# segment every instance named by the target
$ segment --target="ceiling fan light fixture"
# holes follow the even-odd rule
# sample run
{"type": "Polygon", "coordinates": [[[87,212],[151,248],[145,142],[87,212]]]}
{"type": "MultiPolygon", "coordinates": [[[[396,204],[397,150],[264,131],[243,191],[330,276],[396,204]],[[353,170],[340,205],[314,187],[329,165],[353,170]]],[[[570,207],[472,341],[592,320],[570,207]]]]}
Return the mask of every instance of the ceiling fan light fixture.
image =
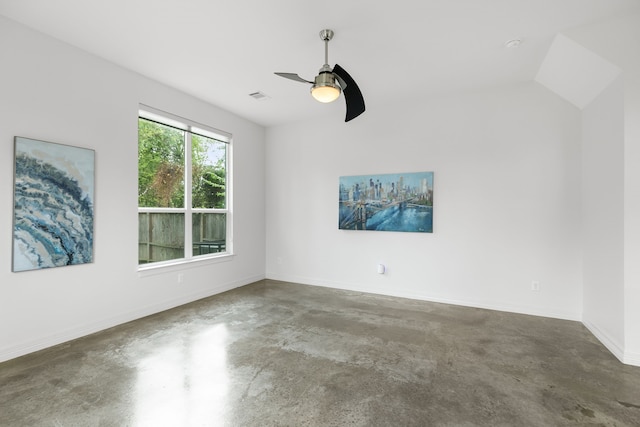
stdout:
{"type": "Polygon", "coordinates": [[[311,89],[311,95],[318,101],[324,103],[329,103],[335,101],[339,97],[341,90],[339,86],[335,82],[335,78],[333,74],[329,72],[322,72],[315,78],[315,82],[311,89]]]}
{"type": "Polygon", "coordinates": [[[311,92],[313,97],[318,101],[324,103],[329,103],[335,101],[339,97],[340,93],[340,89],[336,87],[330,86],[317,86],[313,85],[311,92]]]}

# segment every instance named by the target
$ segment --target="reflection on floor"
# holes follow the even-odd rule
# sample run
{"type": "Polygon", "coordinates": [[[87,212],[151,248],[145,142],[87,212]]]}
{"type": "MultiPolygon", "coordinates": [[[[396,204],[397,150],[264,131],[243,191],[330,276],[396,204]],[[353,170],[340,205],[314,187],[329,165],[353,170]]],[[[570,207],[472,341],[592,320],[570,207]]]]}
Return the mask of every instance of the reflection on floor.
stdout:
{"type": "Polygon", "coordinates": [[[537,426],[576,425],[640,425],[640,369],[619,363],[580,323],[271,281],[263,281],[30,355],[0,364],[0,426],[378,426],[480,425],[537,426]]]}

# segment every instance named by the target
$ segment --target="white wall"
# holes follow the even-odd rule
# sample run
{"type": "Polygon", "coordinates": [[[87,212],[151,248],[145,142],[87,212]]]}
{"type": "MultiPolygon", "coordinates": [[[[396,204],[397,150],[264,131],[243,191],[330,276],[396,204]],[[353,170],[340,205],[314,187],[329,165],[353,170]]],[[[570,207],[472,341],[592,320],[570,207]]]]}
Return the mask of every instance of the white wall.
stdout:
{"type": "Polygon", "coordinates": [[[267,129],[266,178],[267,214],[267,277],[276,279],[570,319],[581,320],[582,308],[580,229],[580,111],[534,82],[515,87],[472,94],[410,100],[402,105],[381,105],[370,99],[367,112],[347,125],[335,116],[267,129]],[[337,230],[338,176],[419,171],[435,171],[434,234],[337,230]],[[375,268],[380,261],[389,267],[386,275],[378,275],[375,268]],[[532,279],[540,282],[540,292],[531,292],[532,279]]]}
{"type": "MultiPolygon", "coordinates": [[[[624,253],[623,257],[624,287],[624,354],[616,354],[626,363],[640,366],[640,291],[640,218],[640,170],[638,166],[640,162],[640,56],[637,51],[640,40],[640,14],[631,14],[623,17],[592,25],[582,27],[566,32],[568,36],[622,69],[624,115],[623,113],[624,143],[624,253]]],[[[609,281],[603,281],[599,285],[604,293],[610,287],[609,281]]],[[[603,140],[603,144],[609,145],[611,141],[603,140]]]]}
{"type": "Polygon", "coordinates": [[[603,91],[583,112],[582,134],[583,183],[582,187],[584,239],[583,253],[584,307],[583,322],[620,358],[624,352],[624,154],[624,130],[623,81],[619,77],[615,82],[603,91]]]}
{"type": "Polygon", "coordinates": [[[264,177],[264,128],[191,97],[121,68],[0,17],[0,122],[0,334],[0,360],[5,360],[31,351],[263,278],[265,269],[264,195],[262,185],[264,177]],[[164,269],[153,274],[137,272],[137,114],[139,102],[233,133],[234,239],[235,257],[224,262],[195,264],[190,268],[164,269]],[[95,262],[91,264],[19,273],[11,273],[13,172],[13,139],[15,135],[95,149],[96,156],[95,262]],[[184,283],[177,284],[178,272],[184,274],[184,283]]]}

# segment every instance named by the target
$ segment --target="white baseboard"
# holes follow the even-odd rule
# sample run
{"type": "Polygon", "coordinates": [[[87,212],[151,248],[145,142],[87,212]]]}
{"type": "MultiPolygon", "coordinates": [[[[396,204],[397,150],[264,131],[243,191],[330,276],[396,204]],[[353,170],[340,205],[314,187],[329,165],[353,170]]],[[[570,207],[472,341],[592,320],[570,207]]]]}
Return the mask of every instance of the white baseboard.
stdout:
{"type": "Polygon", "coordinates": [[[593,324],[585,321],[583,323],[588,330],[617,358],[623,363],[634,366],[640,366],[640,354],[625,351],[623,346],[618,343],[607,334],[593,324]]]}
{"type": "Polygon", "coordinates": [[[640,367],[640,354],[636,353],[632,353],[626,352],[623,358],[623,363],[634,366],[636,366],[640,367]]]}
{"type": "Polygon", "coordinates": [[[552,318],[575,321],[581,321],[581,314],[577,313],[557,311],[504,304],[497,304],[468,300],[461,300],[437,297],[426,294],[412,292],[398,291],[393,289],[369,286],[365,287],[352,284],[305,277],[287,276],[267,273],[267,279],[312,285],[352,291],[404,298],[469,307],[493,310],[552,318]]]}
{"type": "Polygon", "coordinates": [[[592,323],[587,321],[583,321],[584,326],[609,350],[612,354],[622,362],[626,363],[624,360],[625,358],[623,346],[621,345],[615,340],[592,323]]]}
{"type": "Polygon", "coordinates": [[[32,340],[28,340],[20,344],[0,349],[0,362],[6,361],[15,358],[88,335],[122,324],[205,298],[265,279],[264,275],[259,275],[221,284],[203,291],[185,295],[159,303],[143,307],[139,309],[113,316],[65,330],[49,336],[32,340]]]}

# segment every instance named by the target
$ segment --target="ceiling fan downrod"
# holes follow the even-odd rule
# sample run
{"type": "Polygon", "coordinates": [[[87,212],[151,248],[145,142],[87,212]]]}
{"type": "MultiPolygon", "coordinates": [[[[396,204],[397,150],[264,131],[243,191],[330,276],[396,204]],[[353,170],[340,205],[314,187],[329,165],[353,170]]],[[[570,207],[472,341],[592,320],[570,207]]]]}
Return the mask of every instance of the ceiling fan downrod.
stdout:
{"type": "Polygon", "coordinates": [[[325,44],[325,59],[323,69],[328,68],[329,68],[328,59],[328,42],[333,39],[334,34],[333,30],[329,29],[325,29],[321,31],[320,31],[319,35],[322,41],[323,40],[325,44]]]}

